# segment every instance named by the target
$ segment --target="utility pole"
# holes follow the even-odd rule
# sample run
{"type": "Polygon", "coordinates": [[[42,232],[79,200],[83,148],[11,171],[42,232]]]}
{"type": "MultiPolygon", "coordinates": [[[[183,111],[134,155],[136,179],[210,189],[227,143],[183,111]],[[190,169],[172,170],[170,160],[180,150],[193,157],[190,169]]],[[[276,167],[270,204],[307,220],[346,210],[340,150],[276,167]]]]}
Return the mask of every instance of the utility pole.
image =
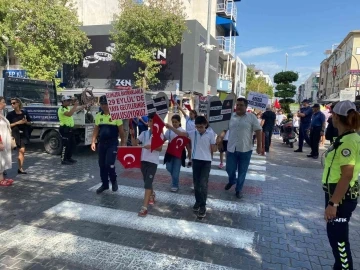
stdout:
{"type": "Polygon", "coordinates": [[[285,71],[287,71],[288,61],[288,53],[285,54],[286,58],[285,71]]]}
{"type": "Polygon", "coordinates": [[[214,48],[213,44],[212,46],[211,43],[210,37],[211,29],[211,10],[212,0],[208,0],[208,10],[207,29],[207,34],[206,45],[202,44],[199,44],[204,50],[206,54],[205,69],[204,80],[204,84],[203,95],[205,96],[209,95],[207,94],[208,90],[209,72],[210,64],[210,53],[214,48]]]}

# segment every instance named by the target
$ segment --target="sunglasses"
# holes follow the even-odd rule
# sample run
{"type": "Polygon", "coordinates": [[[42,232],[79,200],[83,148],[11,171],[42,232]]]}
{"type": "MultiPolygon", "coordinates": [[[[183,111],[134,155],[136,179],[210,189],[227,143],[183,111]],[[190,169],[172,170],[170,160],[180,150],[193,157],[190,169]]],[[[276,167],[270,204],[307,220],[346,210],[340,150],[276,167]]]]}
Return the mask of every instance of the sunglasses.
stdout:
{"type": "Polygon", "coordinates": [[[11,105],[13,105],[17,104],[17,102],[11,102],[11,105]]]}

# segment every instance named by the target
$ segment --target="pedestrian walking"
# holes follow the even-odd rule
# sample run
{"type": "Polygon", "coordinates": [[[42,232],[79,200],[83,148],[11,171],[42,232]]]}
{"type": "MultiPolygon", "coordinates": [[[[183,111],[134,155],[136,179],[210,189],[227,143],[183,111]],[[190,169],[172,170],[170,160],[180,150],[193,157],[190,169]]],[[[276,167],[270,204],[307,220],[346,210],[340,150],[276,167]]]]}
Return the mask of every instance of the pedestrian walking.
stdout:
{"type": "MultiPolygon", "coordinates": [[[[338,137],[338,130],[334,127],[332,119],[332,115],[330,115],[327,121],[328,124],[326,129],[325,134],[326,140],[329,140],[332,145],[336,137],[338,137]]],[[[331,114],[334,107],[336,104],[332,104],[330,107],[330,112],[331,114]]]]}
{"type": "Polygon", "coordinates": [[[300,119],[299,138],[298,149],[294,150],[294,152],[303,152],[303,147],[304,139],[309,146],[310,146],[310,140],[308,135],[308,131],[310,127],[312,114],[312,109],[309,105],[309,101],[305,99],[305,100],[302,101],[302,106],[297,114],[300,119]]]}
{"type": "Polygon", "coordinates": [[[294,114],[293,117],[293,129],[296,134],[299,135],[299,133],[300,119],[297,114],[294,114]]]}
{"type": "Polygon", "coordinates": [[[352,256],[349,239],[349,222],[353,212],[357,205],[357,199],[359,195],[359,187],[358,176],[360,172],[360,136],[355,132],[360,130],[360,115],[356,110],[355,104],[347,100],[337,103],[333,109],[332,115],[334,125],[338,130],[339,134],[334,143],[327,151],[325,155],[325,166],[322,177],[323,190],[325,191],[325,207],[324,218],[327,223],[327,233],[335,261],[333,268],[335,270],[347,269],[352,270],[354,269],[352,256]]]}
{"type": "Polygon", "coordinates": [[[219,169],[223,169],[224,167],[224,153],[225,155],[227,151],[227,147],[229,135],[229,131],[228,130],[224,130],[219,134],[221,135],[217,136],[216,141],[218,149],[218,150],[220,153],[220,162],[219,169]]]}
{"type": "Polygon", "coordinates": [[[256,132],[257,144],[257,153],[261,155],[262,149],[262,138],[261,127],[255,115],[251,113],[245,112],[249,102],[244,98],[238,98],[236,104],[236,111],[231,118],[229,124],[229,137],[227,149],[226,164],[226,168],[229,178],[229,183],[225,185],[225,190],[229,190],[236,182],[236,197],[241,199],[242,195],[241,193],[244,184],[247,171],[249,166],[253,148],[252,139],[253,132],[256,132]],[[236,169],[239,176],[236,179],[236,169]]]}
{"type": "Polygon", "coordinates": [[[212,154],[217,151],[217,148],[215,138],[212,132],[206,129],[208,122],[204,116],[198,116],[195,120],[195,124],[196,130],[182,132],[176,129],[172,126],[166,123],[166,127],[174,132],[180,136],[186,136],[190,138],[191,142],[193,169],[193,181],[195,193],[195,203],[193,207],[193,211],[197,213],[198,218],[204,218],[206,215],[206,205],[208,189],[208,182],[211,168],[212,154]]]}
{"type": "Polygon", "coordinates": [[[311,153],[306,157],[317,159],[319,155],[319,145],[321,138],[324,134],[326,121],[325,116],[320,110],[320,105],[318,104],[314,104],[312,108],[313,110],[313,115],[311,120],[310,133],[310,139],[311,153]]]}
{"type": "MultiPolygon", "coordinates": [[[[144,131],[139,135],[137,139],[132,136],[132,145],[136,146],[140,144],[143,146],[141,158],[141,171],[143,176],[145,192],[144,197],[143,205],[139,211],[138,216],[142,217],[146,217],[148,213],[148,204],[152,205],[155,203],[156,195],[153,188],[153,182],[157,169],[159,162],[159,155],[162,150],[162,145],[158,148],[151,152],[151,142],[153,126],[153,118],[155,114],[149,114],[148,119],[148,124],[149,130],[144,131]]],[[[134,135],[132,129],[130,134],[134,135]]]]}
{"type": "Polygon", "coordinates": [[[62,105],[58,110],[58,114],[60,125],[59,132],[62,138],[62,142],[61,165],[71,165],[78,162],[72,158],[73,151],[76,145],[73,131],[74,125],[74,121],[73,114],[77,111],[83,108],[78,106],[78,101],[75,101],[73,106],[70,110],[69,106],[71,105],[72,97],[70,96],[62,96],[62,105]]]}
{"type": "Polygon", "coordinates": [[[25,158],[25,146],[29,143],[30,135],[29,127],[30,127],[32,123],[30,117],[27,112],[23,110],[23,106],[21,100],[17,98],[12,98],[11,103],[13,110],[6,115],[6,117],[9,122],[11,127],[12,135],[14,137],[18,151],[18,174],[28,174],[24,171],[23,166],[25,158]]]}
{"type": "MultiPolygon", "coordinates": [[[[186,125],[185,127],[187,132],[196,130],[195,125],[195,119],[197,118],[198,114],[196,110],[190,110],[188,115],[181,106],[177,106],[179,110],[184,116],[186,121],[186,125]]],[[[187,147],[188,157],[189,160],[187,166],[188,168],[192,166],[191,157],[191,153],[192,151],[190,143],[187,147]]]]}
{"type": "MultiPolygon", "coordinates": [[[[170,173],[172,181],[171,186],[171,192],[178,192],[179,188],[179,182],[180,170],[183,163],[185,167],[185,161],[186,157],[185,148],[183,151],[182,158],[178,158],[167,153],[165,154],[164,163],[166,163],[166,168],[169,173],[170,173]]],[[[175,129],[179,130],[177,131],[185,132],[185,131],[181,126],[181,119],[180,115],[173,115],[171,119],[172,125],[175,129]]],[[[169,141],[169,143],[178,136],[177,134],[169,129],[165,133],[164,138],[165,136],[165,140],[169,141]]]]}
{"type": "Polygon", "coordinates": [[[96,152],[96,142],[98,137],[98,151],[99,159],[98,161],[100,169],[100,176],[102,184],[97,190],[97,194],[100,194],[104,191],[109,189],[109,180],[112,185],[112,191],[116,192],[118,190],[117,175],[115,169],[115,163],[117,155],[117,148],[119,143],[118,139],[121,138],[121,145],[126,146],[126,139],[122,120],[112,120],[110,114],[106,96],[105,95],[100,97],[100,104],[102,111],[96,114],[95,121],[95,125],[93,133],[92,140],[91,149],[96,152]]]}
{"type": "Polygon", "coordinates": [[[276,123],[276,114],[271,110],[271,106],[269,104],[266,108],[266,110],[262,115],[262,120],[260,125],[262,126],[262,131],[264,132],[265,138],[265,145],[264,147],[266,152],[268,153],[270,148],[272,135],[273,133],[274,127],[276,123]]]}
{"type": "Polygon", "coordinates": [[[11,144],[11,130],[9,121],[4,117],[3,112],[4,108],[6,107],[6,103],[4,97],[0,97],[0,185],[4,186],[8,186],[12,184],[13,180],[9,179],[4,180],[4,171],[11,168],[12,167],[11,144]]]}

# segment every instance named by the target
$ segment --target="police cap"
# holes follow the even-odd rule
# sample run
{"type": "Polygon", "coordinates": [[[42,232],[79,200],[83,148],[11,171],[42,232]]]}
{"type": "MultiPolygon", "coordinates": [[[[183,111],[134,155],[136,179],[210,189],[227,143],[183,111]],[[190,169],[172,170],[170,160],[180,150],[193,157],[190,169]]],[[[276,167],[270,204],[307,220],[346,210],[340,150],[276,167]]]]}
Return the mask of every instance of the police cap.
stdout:
{"type": "Polygon", "coordinates": [[[107,100],[106,95],[102,95],[104,96],[101,96],[99,100],[100,104],[107,104],[107,100]]]}

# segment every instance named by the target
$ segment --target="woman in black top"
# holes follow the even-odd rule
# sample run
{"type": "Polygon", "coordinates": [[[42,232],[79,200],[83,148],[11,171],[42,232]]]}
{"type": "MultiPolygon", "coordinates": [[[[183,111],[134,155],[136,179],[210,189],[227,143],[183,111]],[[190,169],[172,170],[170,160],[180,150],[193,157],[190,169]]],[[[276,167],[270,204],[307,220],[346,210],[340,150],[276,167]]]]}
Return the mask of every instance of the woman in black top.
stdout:
{"type": "Polygon", "coordinates": [[[25,146],[28,142],[30,134],[29,133],[29,125],[31,125],[31,120],[28,114],[22,109],[23,107],[20,99],[16,98],[11,98],[11,105],[14,110],[8,113],[6,117],[10,123],[12,131],[12,136],[15,138],[16,144],[19,150],[18,159],[18,174],[26,174],[23,168],[24,159],[25,151],[25,146]]]}

